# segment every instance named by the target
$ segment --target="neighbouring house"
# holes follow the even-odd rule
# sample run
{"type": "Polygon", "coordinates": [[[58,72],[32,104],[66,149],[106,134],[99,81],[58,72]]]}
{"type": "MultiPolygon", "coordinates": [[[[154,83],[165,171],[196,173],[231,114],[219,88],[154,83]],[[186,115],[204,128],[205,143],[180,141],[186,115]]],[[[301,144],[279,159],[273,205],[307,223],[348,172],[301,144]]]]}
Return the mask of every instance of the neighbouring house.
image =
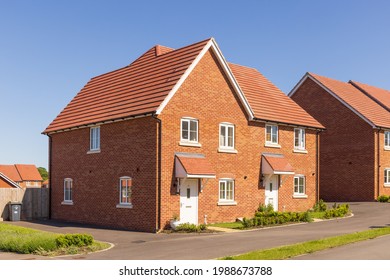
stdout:
{"type": "Polygon", "coordinates": [[[18,185],[23,188],[36,187],[42,187],[43,180],[36,166],[31,164],[16,164],[12,165],[0,165],[0,172],[18,185]]]}
{"type": "Polygon", "coordinates": [[[319,133],[325,128],[255,69],[234,64],[227,63],[214,39],[208,39],[179,49],[157,46],[150,49],[129,65],[117,70],[92,78],[46,129],[43,133],[49,136],[50,163],[51,212],[54,219],[94,224],[110,227],[153,232],[158,231],[168,226],[173,216],[180,216],[180,221],[194,224],[233,221],[238,217],[251,217],[260,204],[272,204],[278,211],[308,210],[318,199],[318,155],[319,133]]]}
{"type": "Polygon", "coordinates": [[[320,156],[320,176],[321,186],[320,197],[327,201],[372,201],[380,195],[390,195],[390,91],[385,90],[353,81],[345,82],[339,81],[311,73],[307,73],[288,95],[327,128],[325,132],[321,133],[320,156]]]}

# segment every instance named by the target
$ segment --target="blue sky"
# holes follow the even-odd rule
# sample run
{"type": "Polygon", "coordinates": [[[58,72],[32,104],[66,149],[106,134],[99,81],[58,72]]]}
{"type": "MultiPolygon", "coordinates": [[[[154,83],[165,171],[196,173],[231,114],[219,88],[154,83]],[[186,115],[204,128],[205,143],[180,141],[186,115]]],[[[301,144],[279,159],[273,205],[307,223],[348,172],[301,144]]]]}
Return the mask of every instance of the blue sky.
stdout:
{"type": "Polygon", "coordinates": [[[1,105],[0,164],[27,163],[48,167],[48,146],[47,137],[40,134],[91,77],[122,67],[130,63],[149,48],[157,44],[178,48],[211,37],[215,38],[225,57],[228,61],[256,68],[287,94],[307,71],[345,81],[354,80],[384,88],[390,89],[390,1],[312,1],[264,1],[114,1],[40,1],[10,1],[0,0],[0,89],[1,105]]]}

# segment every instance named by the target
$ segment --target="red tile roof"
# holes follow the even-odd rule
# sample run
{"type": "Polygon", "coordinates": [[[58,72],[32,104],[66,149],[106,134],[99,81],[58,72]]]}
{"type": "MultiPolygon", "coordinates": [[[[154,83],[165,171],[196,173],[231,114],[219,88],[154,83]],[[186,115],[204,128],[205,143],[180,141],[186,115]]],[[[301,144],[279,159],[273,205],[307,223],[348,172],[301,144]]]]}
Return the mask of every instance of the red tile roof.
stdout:
{"type": "Polygon", "coordinates": [[[216,174],[214,170],[209,162],[206,158],[195,157],[191,157],[177,156],[180,162],[188,175],[208,175],[212,176],[216,174]]]}
{"type": "MultiPolygon", "coordinates": [[[[200,55],[207,45],[217,47],[213,39],[208,39],[176,50],[161,46],[155,46],[142,55],[128,66],[96,77],[91,79],[46,129],[43,133],[49,133],[82,126],[95,124],[101,122],[154,113],[169,100],[169,93],[174,92],[174,87],[200,55]]],[[[238,84],[244,93],[252,109],[257,119],[320,128],[324,127],[321,125],[261,74],[257,70],[250,68],[233,64],[229,64],[238,84]]],[[[241,101],[246,104],[244,96],[241,101]]]]}
{"type": "Polygon", "coordinates": [[[16,182],[29,181],[42,181],[42,178],[35,165],[21,164],[17,164],[15,165],[0,165],[0,172],[2,173],[12,180],[16,182]]]}
{"type": "Polygon", "coordinates": [[[376,102],[350,83],[340,81],[317,75],[316,74],[308,73],[308,75],[312,77],[329,90],[339,98],[346,104],[374,125],[380,127],[390,128],[390,112],[376,102]]]}
{"type": "Polygon", "coordinates": [[[293,168],[286,158],[277,156],[267,155],[263,155],[263,156],[270,166],[274,171],[275,172],[294,172],[293,168]]]}
{"type": "Polygon", "coordinates": [[[350,83],[368,95],[383,106],[389,110],[390,110],[390,91],[369,85],[354,81],[349,81],[349,83],[350,83]]]}
{"type": "Polygon", "coordinates": [[[168,47],[158,46],[153,47],[128,66],[96,77],[91,79],[86,85],[45,130],[44,133],[52,132],[69,128],[111,120],[123,118],[155,112],[184,73],[203,49],[210,39],[209,39],[178,49],[174,50],[168,47]]]}
{"type": "Polygon", "coordinates": [[[254,117],[257,119],[311,127],[320,128],[325,128],[302,108],[259,72],[255,69],[235,64],[229,63],[229,66],[248,101],[254,113],[254,117]]]}

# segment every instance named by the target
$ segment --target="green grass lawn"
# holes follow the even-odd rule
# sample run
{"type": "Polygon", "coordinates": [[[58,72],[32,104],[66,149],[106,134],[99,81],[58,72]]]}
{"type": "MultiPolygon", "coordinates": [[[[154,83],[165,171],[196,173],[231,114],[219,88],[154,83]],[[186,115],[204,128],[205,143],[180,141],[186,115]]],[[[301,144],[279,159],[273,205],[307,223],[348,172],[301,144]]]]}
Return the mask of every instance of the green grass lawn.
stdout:
{"type": "Polygon", "coordinates": [[[281,260],[291,258],[300,255],[311,253],[322,250],[340,246],[352,243],[375,238],[381,236],[390,234],[390,226],[385,228],[380,228],[368,230],[360,232],[322,239],[295,244],[293,245],[283,246],[265,250],[259,250],[236,256],[221,258],[227,260],[281,260]]]}
{"type": "Polygon", "coordinates": [[[0,223],[0,251],[9,252],[13,252],[25,254],[35,254],[51,256],[69,254],[74,254],[91,252],[101,250],[109,247],[109,244],[95,241],[91,245],[82,247],[72,246],[59,248],[56,242],[56,238],[61,235],[53,233],[26,228],[3,223],[0,223]]]}

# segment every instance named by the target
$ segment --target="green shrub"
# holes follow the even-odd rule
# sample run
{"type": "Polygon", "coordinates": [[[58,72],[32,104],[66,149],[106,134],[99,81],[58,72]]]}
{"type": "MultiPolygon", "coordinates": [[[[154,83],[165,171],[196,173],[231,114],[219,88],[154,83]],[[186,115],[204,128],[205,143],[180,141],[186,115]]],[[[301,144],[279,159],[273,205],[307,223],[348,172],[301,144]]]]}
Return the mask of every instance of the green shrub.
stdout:
{"type": "Polygon", "coordinates": [[[379,197],[378,195],[377,201],[380,202],[388,202],[390,197],[386,195],[380,195],[379,197]]]}
{"type": "Polygon", "coordinates": [[[206,230],[207,230],[207,225],[203,224],[196,226],[198,225],[187,223],[183,223],[185,224],[180,224],[180,225],[176,227],[175,231],[180,232],[200,232],[206,230]]]}
{"type": "Polygon", "coordinates": [[[93,238],[91,235],[87,234],[65,234],[58,236],[56,239],[56,243],[58,248],[68,247],[72,246],[81,247],[91,245],[93,242],[93,238]]]}
{"type": "Polygon", "coordinates": [[[266,209],[261,212],[256,212],[254,217],[250,219],[244,218],[242,222],[243,228],[257,227],[261,227],[271,225],[275,225],[282,224],[290,222],[311,222],[312,219],[308,211],[306,212],[277,212],[272,209],[267,207],[266,209]]]}
{"type": "Polygon", "coordinates": [[[327,210],[327,206],[323,200],[321,198],[313,207],[313,211],[316,212],[323,212],[327,210]]]}
{"type": "Polygon", "coordinates": [[[327,219],[337,217],[343,217],[349,213],[349,204],[344,204],[340,205],[334,205],[333,208],[325,211],[324,218],[327,219]]]}

